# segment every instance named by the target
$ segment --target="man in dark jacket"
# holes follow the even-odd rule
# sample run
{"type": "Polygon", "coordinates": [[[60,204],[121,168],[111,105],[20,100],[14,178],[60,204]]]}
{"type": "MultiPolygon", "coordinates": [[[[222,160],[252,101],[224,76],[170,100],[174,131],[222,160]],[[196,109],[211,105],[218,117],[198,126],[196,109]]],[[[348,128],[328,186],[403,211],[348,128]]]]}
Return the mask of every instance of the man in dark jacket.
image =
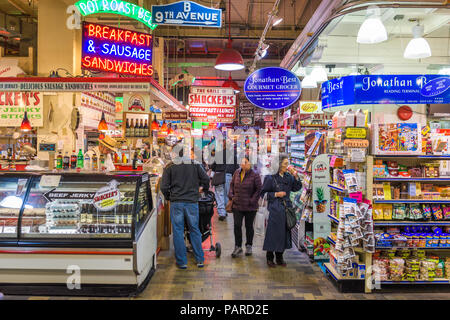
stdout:
{"type": "Polygon", "coordinates": [[[199,268],[203,267],[204,259],[204,254],[202,248],[202,243],[201,234],[199,228],[199,210],[198,206],[199,192],[202,189],[207,190],[209,186],[209,178],[201,164],[195,162],[187,164],[184,163],[178,164],[169,163],[163,173],[161,185],[161,190],[166,200],[170,201],[170,215],[172,223],[176,263],[180,269],[187,269],[187,261],[186,248],[184,240],[184,227],[186,218],[190,234],[190,238],[197,264],[199,268]]]}

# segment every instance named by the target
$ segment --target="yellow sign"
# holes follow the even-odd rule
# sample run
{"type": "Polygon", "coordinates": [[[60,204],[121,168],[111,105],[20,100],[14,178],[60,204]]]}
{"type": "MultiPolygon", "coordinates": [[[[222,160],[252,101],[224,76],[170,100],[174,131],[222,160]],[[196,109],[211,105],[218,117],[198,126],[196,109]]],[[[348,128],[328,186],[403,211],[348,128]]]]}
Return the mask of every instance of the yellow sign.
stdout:
{"type": "Polygon", "coordinates": [[[353,139],[365,139],[367,135],[367,132],[365,128],[355,128],[349,127],[351,128],[346,128],[346,138],[353,139]]]}
{"type": "Polygon", "coordinates": [[[300,113],[303,114],[322,113],[321,101],[300,101],[300,113]]]}

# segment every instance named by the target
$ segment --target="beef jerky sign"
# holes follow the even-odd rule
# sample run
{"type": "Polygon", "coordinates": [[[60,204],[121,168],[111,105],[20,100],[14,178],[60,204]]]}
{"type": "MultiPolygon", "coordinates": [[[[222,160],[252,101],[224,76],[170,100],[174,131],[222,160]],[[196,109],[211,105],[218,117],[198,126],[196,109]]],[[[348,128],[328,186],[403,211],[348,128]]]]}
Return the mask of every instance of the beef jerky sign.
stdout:
{"type": "Polygon", "coordinates": [[[21,125],[23,117],[25,111],[27,111],[27,116],[31,123],[32,127],[43,127],[43,114],[42,93],[36,92],[8,92],[0,91],[0,127],[17,127],[21,125]]]}
{"type": "Polygon", "coordinates": [[[93,200],[94,206],[100,211],[108,211],[112,210],[117,207],[120,201],[120,192],[118,188],[119,183],[115,180],[113,180],[108,183],[108,185],[99,189],[96,193],[93,200]]]}

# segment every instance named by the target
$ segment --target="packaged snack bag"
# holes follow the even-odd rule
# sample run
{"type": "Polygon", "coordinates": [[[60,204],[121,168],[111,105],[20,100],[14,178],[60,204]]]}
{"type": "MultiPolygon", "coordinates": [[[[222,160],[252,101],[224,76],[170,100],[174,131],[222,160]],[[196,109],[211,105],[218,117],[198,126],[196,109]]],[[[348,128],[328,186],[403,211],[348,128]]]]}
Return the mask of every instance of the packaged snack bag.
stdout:
{"type": "Polygon", "coordinates": [[[395,220],[405,220],[407,215],[406,209],[406,205],[404,204],[394,204],[393,207],[392,219],[395,220]]]}
{"type": "Polygon", "coordinates": [[[422,215],[425,220],[430,220],[432,219],[432,215],[431,208],[429,204],[422,204],[422,215]]]}
{"type": "Polygon", "coordinates": [[[383,219],[386,220],[392,220],[393,210],[392,206],[391,204],[387,204],[383,206],[383,219]]]}
{"type": "Polygon", "coordinates": [[[409,218],[412,220],[421,220],[423,217],[421,208],[420,204],[411,204],[409,210],[409,218]]]}
{"type": "Polygon", "coordinates": [[[382,204],[375,204],[374,203],[372,212],[373,216],[373,220],[382,220],[384,219],[383,206],[382,204]]]}
{"type": "Polygon", "coordinates": [[[442,205],[443,216],[445,220],[450,220],[450,205],[442,205]]]}
{"type": "Polygon", "coordinates": [[[433,204],[431,207],[431,209],[434,220],[442,220],[443,218],[443,212],[440,205],[438,204],[433,204]]]}

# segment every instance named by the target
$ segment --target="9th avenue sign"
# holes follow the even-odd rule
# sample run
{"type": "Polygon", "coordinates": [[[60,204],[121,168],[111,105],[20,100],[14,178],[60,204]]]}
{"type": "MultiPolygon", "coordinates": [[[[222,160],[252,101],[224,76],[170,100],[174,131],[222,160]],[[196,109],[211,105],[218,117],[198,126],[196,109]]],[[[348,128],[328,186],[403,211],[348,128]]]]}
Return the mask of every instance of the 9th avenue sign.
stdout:
{"type": "Polygon", "coordinates": [[[211,8],[189,1],[182,1],[166,5],[152,5],[152,24],[162,25],[193,26],[206,27],[221,28],[222,22],[222,10],[211,8]]]}

